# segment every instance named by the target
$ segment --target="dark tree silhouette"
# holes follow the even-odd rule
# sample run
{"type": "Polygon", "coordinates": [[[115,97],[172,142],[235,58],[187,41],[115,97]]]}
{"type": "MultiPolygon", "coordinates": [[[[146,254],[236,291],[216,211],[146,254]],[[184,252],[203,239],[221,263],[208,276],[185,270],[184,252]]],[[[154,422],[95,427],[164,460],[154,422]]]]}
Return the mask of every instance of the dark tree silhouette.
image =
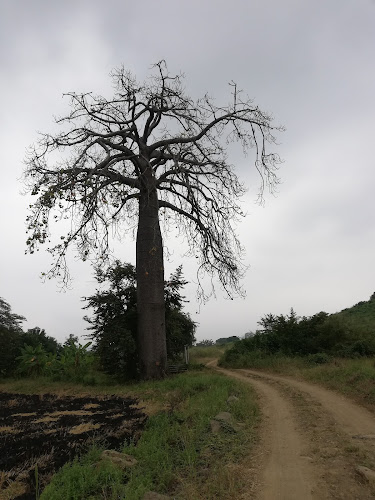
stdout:
{"type": "Polygon", "coordinates": [[[71,109],[68,115],[56,120],[64,129],[55,135],[42,134],[38,143],[31,148],[26,159],[26,182],[31,192],[37,199],[30,207],[28,249],[31,254],[39,244],[50,242],[50,220],[69,219],[72,228],[48,249],[54,257],[53,264],[46,277],[59,276],[64,283],[69,280],[65,258],[68,247],[74,242],[82,259],[104,259],[107,255],[111,230],[121,236],[133,229],[137,220],[136,255],[137,282],[138,334],[142,370],[145,378],[156,378],[163,375],[166,361],[163,248],[160,221],[176,226],[185,235],[191,251],[198,259],[198,278],[205,272],[218,277],[227,292],[240,290],[239,281],[243,273],[241,261],[241,248],[232,224],[242,214],[238,199],[245,191],[227,157],[228,144],[237,140],[245,154],[252,147],[255,151],[255,166],[261,177],[260,196],[266,184],[272,189],[278,181],[276,174],[279,158],[276,154],[266,152],[266,144],[275,142],[274,132],[282,128],[271,126],[272,118],[262,111],[240,92],[235,84],[231,83],[231,103],[220,107],[207,95],[195,101],[185,94],[182,75],[170,76],[165,61],[155,64],[153,75],[143,83],[138,83],[133,76],[122,68],[112,73],[115,88],[114,97],[109,99],[89,93],[83,94],[69,93],[71,109]]]}
{"type": "Polygon", "coordinates": [[[9,330],[20,332],[22,331],[21,324],[26,319],[22,316],[12,312],[11,307],[4,299],[0,297],[0,327],[5,328],[9,330]]]}
{"type": "MultiPolygon", "coordinates": [[[[130,264],[123,264],[117,259],[113,264],[106,268],[101,267],[96,270],[95,278],[101,286],[94,295],[84,298],[86,304],[82,309],[92,309],[94,314],[90,317],[86,316],[83,318],[90,324],[88,337],[95,342],[94,348],[99,357],[104,370],[123,379],[138,377],[137,324],[137,311],[136,268],[130,264]]],[[[183,278],[182,266],[179,266],[166,283],[164,288],[167,352],[169,360],[177,360],[181,358],[185,345],[193,345],[196,325],[191,319],[188,313],[183,312],[183,306],[186,301],[181,291],[187,283],[183,278]]]]}
{"type": "Polygon", "coordinates": [[[25,319],[23,316],[13,313],[10,304],[0,297],[0,376],[5,376],[10,375],[14,372],[16,364],[16,358],[19,353],[20,345],[21,347],[22,323],[25,319]]]}

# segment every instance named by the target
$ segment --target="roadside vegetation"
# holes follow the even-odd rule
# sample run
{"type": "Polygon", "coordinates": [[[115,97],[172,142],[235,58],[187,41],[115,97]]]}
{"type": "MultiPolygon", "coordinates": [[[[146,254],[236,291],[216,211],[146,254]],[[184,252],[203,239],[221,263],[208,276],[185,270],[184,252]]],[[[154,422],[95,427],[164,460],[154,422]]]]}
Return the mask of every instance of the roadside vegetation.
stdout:
{"type": "Polygon", "coordinates": [[[234,344],[217,345],[213,344],[205,345],[198,345],[198,344],[190,348],[189,352],[190,364],[200,366],[204,366],[209,362],[219,358],[224,354],[226,350],[230,348],[234,344]]]}
{"type": "MultiPolygon", "coordinates": [[[[45,475],[41,476],[37,460],[27,475],[31,478],[32,496],[49,500],[119,499],[141,499],[148,490],[183,499],[237,499],[246,488],[243,466],[251,455],[256,436],[258,413],[255,395],[250,387],[220,374],[214,374],[205,367],[205,362],[219,357],[231,344],[195,347],[190,350],[191,360],[188,371],[158,381],[140,382],[136,380],[136,365],[130,359],[127,351],[135,333],[133,299],[135,295],[132,267],[117,263],[103,277],[101,290],[86,300],[95,312],[90,319],[90,342],[80,343],[77,337],[70,335],[62,346],[38,327],[24,332],[21,327],[23,317],[15,314],[3,299],[0,305],[1,320],[0,336],[4,346],[15,347],[0,351],[0,392],[35,395],[55,395],[79,398],[92,396],[105,397],[119,396],[136,399],[148,417],[140,434],[134,442],[126,442],[116,451],[135,458],[136,465],[123,469],[111,461],[100,459],[106,444],[98,437],[89,448],[83,442],[83,436],[77,435],[76,458],[58,470],[47,485],[45,475]],[[230,412],[230,421],[215,419],[222,412],[230,412]],[[125,344],[116,341],[124,333],[125,344]],[[115,368],[109,364],[111,357],[116,360],[115,368]],[[213,428],[213,422],[219,423],[219,430],[213,428]]],[[[166,294],[170,360],[179,360],[181,347],[193,342],[195,325],[181,309],[184,299],[179,290],[184,284],[180,268],[167,283],[166,294]]],[[[8,498],[17,498],[11,488],[21,487],[11,472],[11,481],[4,476],[0,488],[0,493],[10,492],[8,498]]],[[[68,426],[65,433],[71,436],[72,430],[68,426]]],[[[61,415],[70,413],[64,410],[61,415]]]]}
{"type": "Polygon", "coordinates": [[[246,338],[235,343],[220,358],[219,365],[228,368],[253,368],[301,378],[321,384],[351,396],[363,404],[375,409],[375,293],[368,301],[364,301],[333,315],[321,312],[311,317],[298,317],[292,308],[288,315],[275,316],[269,313],[258,322],[260,327],[256,332],[247,334],[246,338]]]}
{"type": "Polygon", "coordinates": [[[130,444],[121,451],[136,458],[138,464],[121,474],[105,464],[104,469],[93,466],[98,462],[99,450],[94,450],[62,468],[53,478],[40,498],[51,500],[95,498],[112,498],[141,499],[148,490],[181,498],[238,498],[244,485],[240,477],[234,478],[232,469],[228,465],[239,464],[251,451],[255,436],[254,427],[257,423],[258,413],[253,394],[249,388],[225,377],[204,372],[189,372],[152,384],[142,383],[132,388],[132,394],[144,395],[146,406],[158,408],[149,418],[144,431],[136,446],[130,444]],[[236,422],[244,423],[243,427],[236,430],[228,424],[222,432],[217,434],[210,432],[210,421],[220,412],[230,410],[236,422]],[[239,398],[232,403],[226,402],[231,395],[239,398]]]}
{"type": "Polygon", "coordinates": [[[74,461],[67,464],[54,475],[50,483],[41,494],[40,499],[58,500],[118,498],[141,499],[147,491],[154,491],[182,499],[205,498],[238,498],[245,486],[241,471],[242,463],[251,453],[256,437],[255,427],[258,421],[258,411],[254,394],[249,386],[218,374],[213,374],[206,368],[173,376],[158,382],[142,382],[138,384],[88,387],[80,384],[56,382],[43,378],[38,385],[38,378],[31,379],[3,380],[0,386],[1,391],[32,393],[43,393],[101,395],[113,394],[141,398],[140,405],[149,417],[137,443],[125,444],[119,451],[136,458],[137,462],[132,468],[123,470],[111,462],[99,460],[104,447],[94,446],[76,457],[74,461]],[[234,422],[225,423],[219,432],[211,432],[211,421],[221,412],[230,412],[234,422]]]}
{"type": "MultiPolygon", "coordinates": [[[[99,286],[94,295],[84,298],[84,309],[93,313],[84,317],[88,324],[88,341],[80,343],[78,337],[71,334],[62,346],[52,337],[48,336],[44,330],[38,327],[23,332],[22,323],[26,318],[12,312],[11,307],[4,299],[0,298],[0,376],[11,376],[30,377],[42,375],[56,381],[63,380],[94,385],[104,377],[100,376],[105,374],[121,381],[138,380],[141,376],[140,361],[137,344],[137,299],[136,272],[134,266],[116,260],[112,265],[95,269],[95,277],[99,286]]],[[[184,347],[193,345],[196,325],[183,309],[186,300],[182,293],[182,289],[187,283],[183,278],[182,266],[179,266],[165,283],[164,291],[167,352],[169,363],[178,363],[183,360],[184,347]]]]}

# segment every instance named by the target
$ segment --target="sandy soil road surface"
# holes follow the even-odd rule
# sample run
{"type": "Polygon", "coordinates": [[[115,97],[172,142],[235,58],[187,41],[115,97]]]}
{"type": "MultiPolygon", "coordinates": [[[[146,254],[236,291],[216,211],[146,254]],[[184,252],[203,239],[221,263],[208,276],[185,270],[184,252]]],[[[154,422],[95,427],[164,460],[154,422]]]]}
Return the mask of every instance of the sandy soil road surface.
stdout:
{"type": "Polygon", "coordinates": [[[254,498],[261,500],[319,500],[331,499],[360,500],[375,499],[375,480],[371,476],[371,470],[375,470],[375,415],[344,397],[319,386],[290,378],[268,374],[252,370],[227,370],[215,367],[221,372],[253,385],[259,397],[259,402],[263,416],[259,449],[256,454],[257,470],[254,479],[257,483],[256,491],[243,498],[254,498]]]}

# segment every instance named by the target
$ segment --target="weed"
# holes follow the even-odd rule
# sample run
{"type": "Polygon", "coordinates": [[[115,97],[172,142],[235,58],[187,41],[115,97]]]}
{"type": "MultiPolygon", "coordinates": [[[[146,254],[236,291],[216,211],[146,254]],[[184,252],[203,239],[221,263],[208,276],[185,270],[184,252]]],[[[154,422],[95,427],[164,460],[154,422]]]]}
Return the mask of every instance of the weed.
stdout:
{"type": "Polygon", "coordinates": [[[221,345],[205,346],[196,346],[192,347],[189,351],[190,363],[195,364],[204,364],[208,361],[214,359],[220,358],[226,350],[234,344],[230,343],[230,344],[221,345]]]}
{"type": "Polygon", "coordinates": [[[252,368],[291,376],[318,383],[352,397],[362,404],[375,410],[375,365],[374,358],[360,358],[356,359],[338,358],[332,358],[323,353],[319,353],[306,357],[290,357],[282,355],[264,355],[252,351],[238,355],[232,359],[223,358],[218,362],[221,366],[232,368],[252,368]]]}
{"type": "Polygon", "coordinates": [[[53,478],[51,483],[42,494],[41,499],[56,500],[110,499],[119,498],[138,500],[149,490],[172,495],[178,498],[204,498],[208,500],[216,498],[238,498],[243,484],[239,474],[235,474],[231,468],[250,453],[255,436],[254,426],[258,418],[258,411],[251,387],[218,374],[203,372],[188,372],[160,381],[135,384],[127,388],[134,395],[139,394],[151,404],[158,404],[163,410],[151,415],[144,431],[136,446],[132,444],[124,446],[123,452],[136,458],[138,463],[127,472],[120,471],[113,465],[99,463],[100,450],[94,449],[86,455],[63,467],[53,478]],[[235,420],[244,424],[238,432],[213,434],[210,431],[210,421],[218,412],[230,410],[235,420]],[[231,394],[237,397],[228,408],[227,399],[231,394]]]}
{"type": "Polygon", "coordinates": [[[39,483],[38,470],[38,466],[36,463],[34,472],[35,484],[35,494],[36,500],[39,500],[40,498],[39,483]]]}

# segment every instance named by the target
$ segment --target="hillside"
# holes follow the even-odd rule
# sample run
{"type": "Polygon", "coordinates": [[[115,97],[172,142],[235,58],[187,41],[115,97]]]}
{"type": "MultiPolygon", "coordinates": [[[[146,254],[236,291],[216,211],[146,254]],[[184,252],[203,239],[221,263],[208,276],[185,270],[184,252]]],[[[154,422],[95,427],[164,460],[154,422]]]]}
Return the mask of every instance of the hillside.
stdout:
{"type": "Polygon", "coordinates": [[[347,308],[333,315],[340,318],[344,321],[351,326],[355,326],[357,330],[360,329],[364,333],[368,333],[375,332],[375,292],[368,301],[362,301],[349,308],[347,308]]]}

